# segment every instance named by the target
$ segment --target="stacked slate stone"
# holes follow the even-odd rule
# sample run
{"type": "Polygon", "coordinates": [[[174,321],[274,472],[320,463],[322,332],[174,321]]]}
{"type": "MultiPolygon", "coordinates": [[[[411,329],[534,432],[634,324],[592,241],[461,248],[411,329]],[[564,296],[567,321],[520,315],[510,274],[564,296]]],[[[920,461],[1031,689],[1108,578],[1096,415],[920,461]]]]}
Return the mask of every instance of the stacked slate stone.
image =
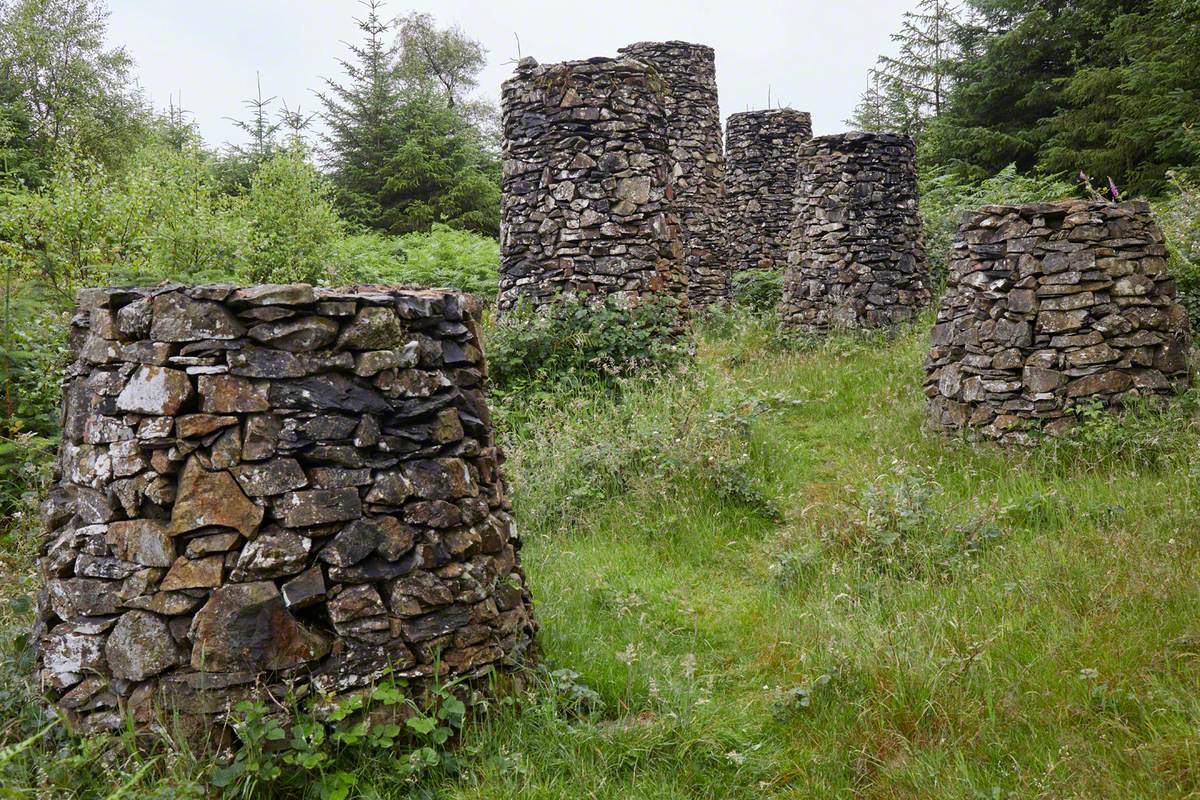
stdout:
{"type": "Polygon", "coordinates": [[[58,479],[43,508],[47,533],[39,564],[45,586],[38,612],[39,676],[62,714],[85,730],[114,728],[125,714],[144,725],[155,707],[188,715],[220,714],[236,700],[310,691],[337,693],[367,685],[388,670],[420,681],[436,671],[468,676],[520,662],[532,644],[533,621],[482,385],[486,371],[477,329],[479,303],[455,292],[372,287],[328,291],[301,285],[163,287],[152,289],[99,289],[80,292],[73,331],[74,363],[67,372],[58,479]]]}
{"type": "Polygon", "coordinates": [[[810,114],[785,108],[733,114],[728,118],[726,133],[726,262],[733,275],[743,270],[783,270],[786,265],[790,231],[794,218],[793,209],[799,164],[798,157],[800,145],[812,137],[810,114]]]}
{"type": "Polygon", "coordinates": [[[525,301],[537,308],[562,297],[610,296],[627,305],[655,296],[686,305],[688,283],[679,224],[669,191],[670,167],[663,80],[652,67],[634,59],[599,58],[548,65],[525,58],[502,88],[503,128],[502,228],[499,308],[506,311],[525,301]]]}
{"type": "Polygon", "coordinates": [[[724,226],[722,219],[724,198],[724,160],[721,124],[715,75],[715,54],[711,47],[679,41],[637,43],[620,49],[621,54],[651,64],[666,80],[665,107],[670,151],[674,202],[683,228],[684,257],[689,280],[689,301],[694,307],[727,300],[730,292],[730,275],[723,258],[724,226]]]}
{"type": "Polygon", "coordinates": [[[855,132],[815,138],[801,147],[794,222],[781,313],[785,324],[802,330],[821,331],[834,327],[888,327],[913,317],[930,300],[928,266],[923,247],[917,195],[914,142],[910,137],[896,134],[855,132]]]}
{"type": "Polygon", "coordinates": [[[1031,428],[1057,433],[1072,426],[1080,405],[1118,406],[1127,396],[1176,393],[1188,384],[1188,316],[1175,299],[1175,284],[1169,276],[1162,234],[1144,202],[1120,203],[1074,200],[1061,202],[989,207],[965,215],[954,245],[947,287],[931,337],[925,385],[933,427],[945,430],[961,430],[1007,441],[1028,441],[1031,428]]]}

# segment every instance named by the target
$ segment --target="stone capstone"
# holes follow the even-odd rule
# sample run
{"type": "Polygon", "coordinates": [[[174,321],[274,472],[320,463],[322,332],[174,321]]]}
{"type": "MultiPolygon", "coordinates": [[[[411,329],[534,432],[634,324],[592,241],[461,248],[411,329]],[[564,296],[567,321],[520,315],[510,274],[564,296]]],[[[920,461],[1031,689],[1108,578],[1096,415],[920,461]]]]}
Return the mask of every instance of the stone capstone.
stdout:
{"type": "Polygon", "coordinates": [[[235,339],[243,335],[246,331],[230,311],[216,303],[188,298],[178,291],[156,295],[151,302],[153,316],[148,338],[156,342],[182,342],[235,339]]]}

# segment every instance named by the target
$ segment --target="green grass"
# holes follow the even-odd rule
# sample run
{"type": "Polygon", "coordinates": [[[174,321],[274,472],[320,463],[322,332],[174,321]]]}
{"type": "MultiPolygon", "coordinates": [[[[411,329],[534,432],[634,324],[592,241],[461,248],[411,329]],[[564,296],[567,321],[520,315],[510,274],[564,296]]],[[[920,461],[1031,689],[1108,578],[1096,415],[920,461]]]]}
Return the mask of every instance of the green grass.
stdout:
{"type": "MultiPolygon", "coordinates": [[[[462,771],[438,773],[413,789],[414,795],[451,798],[1200,798],[1200,421],[1193,396],[1169,410],[1143,409],[1128,419],[1090,424],[1084,439],[1017,451],[945,438],[922,430],[924,325],[891,338],[843,336],[786,344],[766,325],[742,322],[729,334],[700,337],[695,365],[680,374],[623,382],[616,392],[578,386],[497,408],[540,626],[542,657],[549,669],[571,669],[601,703],[577,705],[543,678],[528,693],[481,710],[459,744],[462,771]]],[[[76,743],[56,731],[0,766],[0,797],[105,797],[135,776],[140,762],[117,742],[76,743]],[[109,754],[89,779],[52,763],[94,751],[109,754]]],[[[0,679],[0,747],[16,744],[38,729],[26,659],[0,679]]],[[[170,796],[171,788],[202,781],[200,765],[180,757],[155,764],[123,797],[170,796]]],[[[398,797],[396,785],[363,768],[357,789],[363,797],[398,797]]],[[[26,624],[18,607],[6,613],[10,626],[26,624]]],[[[7,567],[14,575],[30,566],[14,556],[7,567]]],[[[5,658],[18,658],[9,635],[5,658]]]]}

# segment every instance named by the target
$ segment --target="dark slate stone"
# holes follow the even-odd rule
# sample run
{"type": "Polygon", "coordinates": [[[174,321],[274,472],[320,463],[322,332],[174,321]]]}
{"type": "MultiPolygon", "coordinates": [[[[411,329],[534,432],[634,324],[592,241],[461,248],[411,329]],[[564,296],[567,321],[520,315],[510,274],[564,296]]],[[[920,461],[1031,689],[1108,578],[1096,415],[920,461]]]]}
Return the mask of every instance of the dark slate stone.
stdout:
{"type": "Polygon", "coordinates": [[[391,411],[391,406],[387,400],[373,390],[360,385],[341,375],[325,375],[325,376],[293,380],[273,381],[270,391],[272,406],[323,411],[341,411],[355,413],[372,412],[381,413],[391,411]]]}

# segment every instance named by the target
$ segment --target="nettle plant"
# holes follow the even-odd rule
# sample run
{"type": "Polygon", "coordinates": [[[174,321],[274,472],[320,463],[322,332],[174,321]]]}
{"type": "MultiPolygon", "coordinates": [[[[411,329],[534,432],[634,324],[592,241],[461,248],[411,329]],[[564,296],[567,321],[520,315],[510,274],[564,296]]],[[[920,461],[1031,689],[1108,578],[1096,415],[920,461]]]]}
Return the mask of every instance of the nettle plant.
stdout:
{"type": "Polygon", "coordinates": [[[430,702],[422,707],[406,694],[407,681],[389,676],[370,689],[332,701],[326,697],[315,698],[306,709],[283,719],[263,702],[243,701],[234,707],[237,718],[232,725],[241,745],[230,763],[213,768],[208,779],[228,797],[295,797],[307,790],[322,800],[345,800],[358,782],[358,773],[368,766],[374,775],[388,774],[409,785],[438,768],[455,769],[458,763],[446,744],[462,728],[467,706],[451,692],[454,683],[430,689],[430,702]]]}

